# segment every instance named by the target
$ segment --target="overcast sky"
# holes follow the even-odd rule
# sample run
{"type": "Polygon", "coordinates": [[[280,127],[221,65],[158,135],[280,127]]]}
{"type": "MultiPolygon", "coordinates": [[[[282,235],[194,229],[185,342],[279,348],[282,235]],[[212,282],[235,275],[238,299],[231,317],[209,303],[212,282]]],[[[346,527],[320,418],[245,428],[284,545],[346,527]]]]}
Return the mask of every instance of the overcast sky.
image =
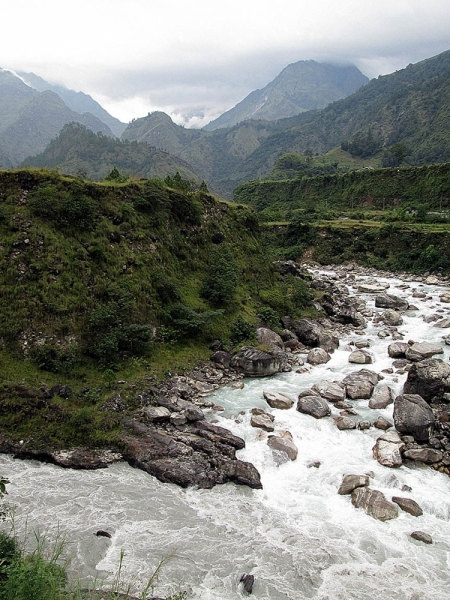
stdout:
{"type": "Polygon", "coordinates": [[[177,123],[200,127],[235,105],[253,90],[264,87],[289,63],[312,59],[322,62],[353,63],[370,78],[397,70],[450,49],[450,0],[220,0],[29,0],[1,0],[0,68],[31,71],[51,82],[90,94],[112,114],[125,122],[156,110],[166,111],[177,123]]]}

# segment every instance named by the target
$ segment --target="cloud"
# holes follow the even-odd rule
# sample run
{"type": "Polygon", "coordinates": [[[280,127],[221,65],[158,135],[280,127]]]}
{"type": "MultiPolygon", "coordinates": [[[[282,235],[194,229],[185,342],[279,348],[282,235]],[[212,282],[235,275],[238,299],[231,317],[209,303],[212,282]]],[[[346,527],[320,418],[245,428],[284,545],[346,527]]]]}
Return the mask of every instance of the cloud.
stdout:
{"type": "Polygon", "coordinates": [[[219,4],[206,0],[82,0],[39,0],[5,0],[2,4],[3,29],[0,44],[3,67],[34,72],[52,82],[63,83],[68,87],[84,91],[103,101],[112,113],[126,121],[156,109],[175,115],[187,125],[199,123],[232,107],[254,89],[264,87],[289,63],[309,59],[356,64],[369,78],[388,73],[448,49],[450,37],[450,3],[446,0],[365,0],[314,0],[277,0],[223,0],[219,4]]]}

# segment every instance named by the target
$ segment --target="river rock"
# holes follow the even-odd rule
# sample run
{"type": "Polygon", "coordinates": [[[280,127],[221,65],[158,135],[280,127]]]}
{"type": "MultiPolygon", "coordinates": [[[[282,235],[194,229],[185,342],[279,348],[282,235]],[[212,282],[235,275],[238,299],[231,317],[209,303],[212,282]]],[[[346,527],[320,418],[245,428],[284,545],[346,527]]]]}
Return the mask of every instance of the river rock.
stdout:
{"type": "Polygon", "coordinates": [[[156,423],[163,421],[166,421],[170,419],[171,412],[167,408],[159,406],[148,406],[143,408],[141,412],[145,420],[149,422],[156,423]]]}
{"type": "Polygon", "coordinates": [[[408,360],[415,361],[421,361],[425,359],[430,358],[435,355],[443,353],[443,348],[434,344],[427,342],[416,342],[407,348],[405,355],[408,360]]]}
{"type": "Polygon", "coordinates": [[[294,405],[294,400],[282,394],[275,392],[263,391],[263,395],[268,404],[273,408],[284,409],[289,409],[294,405]]]}
{"type": "Polygon", "coordinates": [[[262,488],[258,471],[252,464],[236,459],[235,451],[245,446],[245,442],[225,429],[202,420],[187,423],[173,433],[163,429],[164,424],[149,426],[130,418],[122,421],[121,441],[123,446],[123,457],[130,465],[141,469],[156,477],[163,482],[174,483],[183,487],[194,485],[200,488],[210,488],[219,483],[233,482],[255,488],[262,488]]]}
{"type": "Polygon", "coordinates": [[[381,416],[380,416],[375,420],[374,424],[373,422],[375,428],[386,431],[386,430],[390,429],[393,425],[388,420],[381,416]]]}
{"type": "Polygon", "coordinates": [[[287,353],[280,351],[276,351],[266,352],[251,346],[245,346],[231,358],[230,366],[246,376],[253,377],[262,377],[269,376],[284,370],[287,364],[287,353]]]}
{"type": "Polygon", "coordinates": [[[367,430],[371,428],[372,426],[371,422],[368,420],[362,420],[357,422],[357,429],[362,430],[367,430]]]}
{"type": "Polygon", "coordinates": [[[443,459],[443,453],[439,450],[434,449],[430,448],[417,448],[413,449],[410,449],[404,452],[404,457],[413,460],[425,463],[426,464],[433,464],[439,462],[443,459]]]}
{"type": "Polygon", "coordinates": [[[403,511],[417,517],[422,515],[423,511],[419,505],[413,500],[409,498],[397,497],[392,497],[392,501],[398,505],[403,511]]]}
{"type": "Polygon", "coordinates": [[[446,303],[450,303],[450,293],[448,292],[445,293],[440,295],[439,298],[441,302],[446,303]]]}
{"type": "Polygon", "coordinates": [[[357,349],[350,354],[348,359],[350,363],[363,364],[371,364],[373,361],[371,354],[367,351],[363,349],[357,349]]]}
{"type": "Polygon", "coordinates": [[[367,514],[378,520],[383,521],[389,520],[398,517],[398,510],[396,506],[388,501],[386,499],[382,492],[365,487],[359,487],[352,491],[352,503],[355,507],[364,509],[367,514]]]}
{"type": "Polygon", "coordinates": [[[310,347],[321,347],[327,352],[331,352],[338,348],[339,344],[338,338],[332,334],[326,331],[323,325],[317,321],[305,318],[290,322],[290,328],[297,337],[300,342],[310,347]]]}
{"type": "Polygon", "coordinates": [[[398,312],[393,309],[388,309],[381,314],[381,319],[384,324],[388,326],[398,326],[403,324],[403,319],[399,312],[398,312]]]}
{"type": "Polygon", "coordinates": [[[407,379],[404,385],[404,393],[411,394],[418,394],[428,402],[441,401],[445,394],[450,392],[450,365],[439,359],[431,358],[413,364],[408,373],[407,379]]]}
{"type": "Polygon", "coordinates": [[[371,397],[376,384],[378,383],[378,375],[374,372],[367,369],[361,369],[361,370],[347,375],[342,382],[346,390],[347,396],[353,399],[367,399],[371,397]]]}
{"type": "Polygon", "coordinates": [[[337,494],[344,495],[351,494],[353,490],[359,487],[367,487],[369,484],[369,476],[365,475],[353,475],[351,474],[344,477],[337,494]]]}
{"type": "Polygon", "coordinates": [[[391,358],[405,358],[406,356],[406,352],[409,348],[409,345],[406,343],[397,341],[392,343],[388,346],[388,353],[391,358]]]}
{"type": "Polygon", "coordinates": [[[345,400],[345,387],[341,384],[337,382],[331,382],[323,380],[316,384],[313,385],[312,390],[316,392],[323,398],[331,402],[336,402],[345,400]]]}
{"type": "Polygon", "coordinates": [[[307,357],[307,362],[311,364],[316,365],[327,363],[331,359],[330,355],[322,348],[319,347],[311,349],[307,357]]]}
{"type": "Polygon", "coordinates": [[[306,396],[299,397],[297,405],[297,411],[301,412],[301,413],[310,415],[317,419],[318,419],[331,415],[331,410],[326,400],[317,395],[310,395],[306,396]]]}
{"type": "Polygon", "coordinates": [[[384,293],[376,296],[375,301],[375,306],[379,308],[392,309],[403,311],[407,310],[409,305],[405,299],[392,295],[384,293]]]}
{"type": "Polygon", "coordinates": [[[450,318],[445,318],[436,322],[433,326],[433,327],[442,328],[440,329],[449,328],[450,326],[450,318]]]}
{"type": "Polygon", "coordinates": [[[432,537],[428,534],[424,532],[420,531],[415,531],[410,534],[413,539],[420,541],[427,544],[432,544],[433,542],[432,537]]]}
{"type": "Polygon", "coordinates": [[[392,468],[401,466],[402,460],[401,452],[405,447],[405,445],[396,431],[391,432],[387,432],[378,438],[374,447],[373,448],[373,456],[378,462],[384,466],[390,467],[392,468]]]}
{"type": "Polygon", "coordinates": [[[256,331],[257,341],[258,339],[258,344],[268,346],[272,348],[284,350],[284,343],[280,335],[270,329],[263,327],[259,327],[256,331]]]}
{"type": "Polygon", "coordinates": [[[380,282],[378,283],[358,283],[357,290],[362,293],[369,293],[378,294],[383,292],[390,287],[389,283],[380,282]]]}
{"type": "Polygon", "coordinates": [[[416,441],[428,441],[435,425],[435,417],[430,407],[421,396],[414,394],[403,394],[396,397],[394,404],[394,409],[393,416],[395,426],[398,432],[404,435],[412,435],[416,441]]]}
{"type": "Polygon", "coordinates": [[[375,391],[373,395],[369,401],[369,408],[374,409],[383,409],[392,404],[394,400],[393,393],[390,387],[384,384],[377,389],[375,391]]]}
{"type": "Polygon", "coordinates": [[[221,350],[219,350],[214,353],[210,358],[211,361],[226,368],[230,366],[231,357],[231,353],[221,350]]]}
{"type": "Polygon", "coordinates": [[[356,429],[356,423],[350,417],[344,416],[338,416],[333,418],[334,421],[339,430],[349,430],[356,429]]]}
{"type": "Polygon", "coordinates": [[[290,436],[289,432],[284,432],[284,435],[273,435],[269,436],[267,443],[271,449],[276,451],[285,453],[291,461],[296,460],[298,453],[298,449],[292,440],[292,436],[290,436]]]}
{"type": "Polygon", "coordinates": [[[274,416],[266,412],[261,409],[252,409],[252,414],[250,423],[252,427],[259,428],[264,430],[270,432],[274,431],[274,416]]]}
{"type": "Polygon", "coordinates": [[[242,582],[244,591],[248,594],[251,594],[253,589],[254,581],[254,576],[250,574],[243,574],[240,579],[241,584],[242,582]]]}

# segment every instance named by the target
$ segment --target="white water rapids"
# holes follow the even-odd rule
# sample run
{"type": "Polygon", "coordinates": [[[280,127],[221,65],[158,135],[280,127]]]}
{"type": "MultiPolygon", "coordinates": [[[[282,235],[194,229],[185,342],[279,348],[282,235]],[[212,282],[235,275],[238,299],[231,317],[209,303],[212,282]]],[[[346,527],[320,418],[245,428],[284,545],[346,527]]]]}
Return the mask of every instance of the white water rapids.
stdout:
{"type": "MultiPolygon", "coordinates": [[[[19,461],[0,455],[0,474],[10,479],[8,501],[16,506],[15,519],[18,530],[42,531],[50,543],[60,535],[65,538],[71,575],[84,583],[95,576],[100,583],[114,581],[122,550],[125,554],[123,577],[139,593],[163,557],[172,556],[163,568],[154,594],[162,596],[186,589],[189,598],[205,600],[229,600],[245,597],[238,580],[244,572],[255,576],[252,598],[275,600],[319,599],[324,600],[444,600],[450,598],[450,478],[431,469],[407,466],[396,469],[385,468],[372,458],[372,449],[380,429],[339,431],[331,418],[317,420],[295,410],[270,409],[263,398],[262,390],[282,392],[296,399],[297,394],[322,379],[341,381],[348,372],[362,368],[348,362],[350,339],[369,339],[375,362],[367,367],[379,373],[393,364],[386,351],[393,338],[380,339],[377,334],[381,327],[369,324],[366,335],[344,338],[328,364],[312,367],[309,374],[285,373],[270,378],[245,380],[245,389],[221,388],[211,399],[226,410],[222,413],[207,416],[246,440],[246,447],[237,456],[254,464],[261,474],[263,490],[254,490],[230,484],[209,490],[183,489],[160,481],[123,463],[98,471],[74,471],[32,461],[19,461]],[[344,475],[371,473],[370,487],[382,491],[389,501],[395,495],[413,498],[425,512],[418,518],[401,511],[397,519],[381,523],[352,506],[350,497],[336,494],[344,475]],[[275,415],[276,429],[289,429],[299,450],[297,461],[277,465],[266,442],[267,434],[250,426],[250,408],[261,407],[275,415]],[[418,529],[433,536],[432,546],[413,540],[409,534],[418,529]],[[110,531],[113,539],[98,538],[93,534],[99,529],[110,531]],[[320,461],[320,468],[308,466],[312,461],[320,461]],[[406,483],[411,492],[401,490],[406,483]]],[[[398,330],[408,339],[442,344],[447,362],[450,348],[442,343],[442,336],[449,332],[425,323],[422,317],[438,311],[445,317],[449,310],[438,299],[445,288],[412,283],[409,289],[399,289],[400,280],[391,279],[388,293],[405,297],[420,310],[408,313],[398,330]],[[411,298],[414,288],[426,291],[429,299],[411,298]]],[[[359,415],[372,421],[380,414],[392,421],[392,405],[383,411],[370,410],[367,400],[353,402],[359,415]]],[[[400,394],[406,375],[386,374],[383,382],[400,394]]],[[[365,295],[369,309],[374,307],[374,296],[365,295]]]]}

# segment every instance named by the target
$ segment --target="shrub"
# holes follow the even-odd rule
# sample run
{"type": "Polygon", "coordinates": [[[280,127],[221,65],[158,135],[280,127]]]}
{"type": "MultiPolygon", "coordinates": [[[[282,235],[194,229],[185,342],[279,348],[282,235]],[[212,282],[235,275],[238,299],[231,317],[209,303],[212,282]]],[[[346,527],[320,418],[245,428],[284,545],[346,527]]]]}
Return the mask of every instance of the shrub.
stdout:
{"type": "Polygon", "coordinates": [[[223,244],[218,248],[214,248],[211,254],[211,262],[205,279],[202,286],[200,294],[214,305],[220,305],[224,306],[231,303],[237,288],[238,274],[237,266],[230,251],[223,244]]]}

